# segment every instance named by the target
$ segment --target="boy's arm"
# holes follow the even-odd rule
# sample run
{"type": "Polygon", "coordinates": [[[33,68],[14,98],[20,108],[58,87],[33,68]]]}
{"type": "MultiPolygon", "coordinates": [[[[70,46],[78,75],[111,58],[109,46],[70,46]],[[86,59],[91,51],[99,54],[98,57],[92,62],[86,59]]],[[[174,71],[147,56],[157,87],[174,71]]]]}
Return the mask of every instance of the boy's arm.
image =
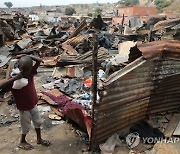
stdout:
{"type": "Polygon", "coordinates": [[[35,70],[39,67],[41,62],[42,62],[44,61],[40,58],[32,55],[27,55],[33,59],[31,60],[34,60],[36,62],[34,66],[33,67],[35,70]]]}
{"type": "Polygon", "coordinates": [[[10,86],[12,84],[13,84],[14,81],[22,78],[23,77],[22,73],[20,73],[14,77],[11,78],[7,80],[5,80],[1,82],[0,83],[0,90],[10,86]]]}

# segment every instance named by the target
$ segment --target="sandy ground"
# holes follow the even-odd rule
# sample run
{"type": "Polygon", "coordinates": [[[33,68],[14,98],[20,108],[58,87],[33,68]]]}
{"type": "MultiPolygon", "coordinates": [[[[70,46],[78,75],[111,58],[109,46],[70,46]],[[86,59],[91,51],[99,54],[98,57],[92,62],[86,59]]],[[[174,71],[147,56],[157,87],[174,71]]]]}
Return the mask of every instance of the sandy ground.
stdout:
{"type": "MultiPolygon", "coordinates": [[[[18,144],[20,139],[20,127],[19,122],[16,122],[8,126],[4,126],[0,127],[0,154],[12,154],[10,153],[17,154],[61,154],[59,153],[66,154],[79,154],[84,153],[81,151],[87,149],[87,145],[83,144],[82,140],[81,142],[81,137],[76,134],[75,132],[75,128],[70,125],[69,123],[65,123],[54,126],[51,127],[47,129],[47,128],[42,129],[42,134],[43,138],[48,140],[52,142],[52,146],[48,147],[44,147],[36,144],[36,135],[33,126],[27,137],[27,141],[34,146],[34,149],[30,151],[25,151],[18,148],[17,147],[18,144]]],[[[9,107],[6,103],[2,103],[0,107],[0,111],[1,115],[3,114],[10,115],[10,109],[14,107],[10,106],[9,107]]],[[[7,120],[10,117],[12,116],[7,116],[7,120]]]]}

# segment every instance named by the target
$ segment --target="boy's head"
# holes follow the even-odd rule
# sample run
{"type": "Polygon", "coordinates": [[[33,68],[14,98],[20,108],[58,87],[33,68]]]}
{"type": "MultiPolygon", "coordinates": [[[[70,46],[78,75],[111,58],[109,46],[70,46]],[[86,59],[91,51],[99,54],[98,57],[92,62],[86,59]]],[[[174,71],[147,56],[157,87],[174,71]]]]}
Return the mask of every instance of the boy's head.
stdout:
{"type": "Polygon", "coordinates": [[[26,56],[22,57],[19,59],[19,68],[22,73],[24,77],[28,77],[30,74],[33,66],[33,62],[31,58],[32,57],[26,56]]]}

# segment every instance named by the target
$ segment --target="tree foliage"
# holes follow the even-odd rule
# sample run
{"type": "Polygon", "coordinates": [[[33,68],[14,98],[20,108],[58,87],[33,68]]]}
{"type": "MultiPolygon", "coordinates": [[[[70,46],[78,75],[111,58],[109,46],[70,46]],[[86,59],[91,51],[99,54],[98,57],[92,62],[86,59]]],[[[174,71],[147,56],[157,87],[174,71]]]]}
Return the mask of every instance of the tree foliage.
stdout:
{"type": "Polygon", "coordinates": [[[65,14],[68,15],[74,15],[72,14],[76,13],[75,9],[71,7],[67,7],[65,10],[65,14]]]}
{"type": "Polygon", "coordinates": [[[124,6],[129,6],[138,5],[139,4],[139,0],[121,0],[117,3],[122,4],[126,5],[124,6]]]}
{"type": "Polygon", "coordinates": [[[99,8],[96,8],[94,15],[95,17],[99,15],[101,15],[103,10],[99,8]]]}
{"type": "Polygon", "coordinates": [[[13,6],[12,2],[5,2],[4,4],[6,7],[11,8],[13,6]]]}
{"type": "Polygon", "coordinates": [[[157,8],[157,9],[161,10],[165,7],[169,6],[171,4],[171,0],[155,0],[154,2],[157,8]]]}

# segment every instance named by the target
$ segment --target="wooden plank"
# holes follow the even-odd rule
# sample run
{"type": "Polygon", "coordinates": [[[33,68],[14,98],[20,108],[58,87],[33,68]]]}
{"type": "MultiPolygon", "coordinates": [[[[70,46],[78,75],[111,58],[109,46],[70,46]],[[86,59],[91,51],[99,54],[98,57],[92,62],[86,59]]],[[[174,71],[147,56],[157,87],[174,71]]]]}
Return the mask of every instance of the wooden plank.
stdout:
{"type": "Polygon", "coordinates": [[[175,136],[180,136],[180,120],[173,134],[175,136]]]}
{"type": "Polygon", "coordinates": [[[165,134],[166,137],[170,137],[174,134],[173,133],[177,126],[180,120],[180,114],[174,114],[174,115],[170,121],[166,129],[164,134],[165,134]]]}

